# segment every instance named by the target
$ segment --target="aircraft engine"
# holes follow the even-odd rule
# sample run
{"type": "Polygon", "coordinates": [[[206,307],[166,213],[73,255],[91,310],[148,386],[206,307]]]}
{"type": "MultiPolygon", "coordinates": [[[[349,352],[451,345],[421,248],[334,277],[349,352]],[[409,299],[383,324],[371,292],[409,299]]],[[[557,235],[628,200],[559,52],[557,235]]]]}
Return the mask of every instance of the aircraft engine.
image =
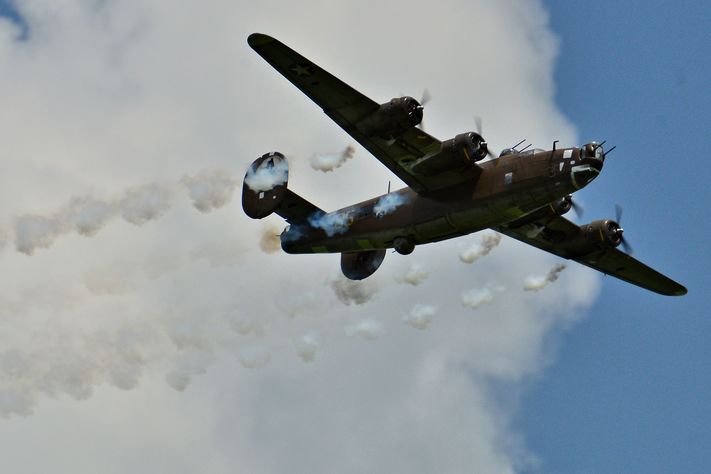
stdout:
{"type": "Polygon", "coordinates": [[[462,169],[474,162],[480,161],[487,156],[488,152],[487,144],[481,135],[475,132],[467,132],[457,135],[452,139],[442,142],[441,152],[435,155],[426,158],[417,163],[413,168],[413,171],[427,175],[434,175],[446,170],[451,170],[462,169]]]}
{"type": "Polygon", "coordinates": [[[373,274],[379,267],[383,261],[386,253],[384,248],[379,250],[373,250],[354,252],[345,252],[341,254],[341,268],[343,273],[348,279],[355,280],[361,280],[366,278],[373,274]]]}
{"type": "Polygon", "coordinates": [[[279,206],[287,192],[288,172],[288,161],[280,152],[271,152],[260,157],[251,164],[245,176],[242,195],[242,203],[244,211],[248,216],[254,219],[261,219],[273,213],[279,206]]]}
{"type": "Polygon", "coordinates": [[[581,232],[573,240],[571,247],[576,253],[586,254],[596,250],[602,250],[619,246],[623,241],[623,230],[618,223],[612,220],[598,220],[585,225],[581,226],[581,232]]]}
{"type": "Polygon", "coordinates": [[[374,112],[359,122],[357,126],[360,131],[369,136],[376,136],[388,140],[393,140],[404,133],[411,128],[421,123],[423,116],[423,106],[416,100],[408,95],[400,98],[394,98],[388,102],[383,104],[374,112]]]}

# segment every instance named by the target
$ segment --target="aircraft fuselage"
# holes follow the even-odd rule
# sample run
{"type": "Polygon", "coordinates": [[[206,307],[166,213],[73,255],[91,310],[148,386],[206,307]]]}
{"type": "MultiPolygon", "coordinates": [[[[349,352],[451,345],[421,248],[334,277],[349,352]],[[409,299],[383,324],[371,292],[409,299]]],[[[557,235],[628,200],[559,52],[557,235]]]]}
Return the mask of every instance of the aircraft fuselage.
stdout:
{"type": "MultiPolygon", "coordinates": [[[[422,195],[407,187],[309,220],[308,224],[298,224],[287,227],[281,236],[282,248],[288,253],[335,253],[398,247],[395,239],[405,239],[415,246],[452,238],[510,222],[549,205],[588,184],[599,172],[603,161],[588,157],[581,158],[581,148],[567,148],[550,151],[536,150],[526,153],[513,153],[478,164],[484,170],[476,180],[422,195]]],[[[551,206],[550,213],[556,212],[551,206]]]]}

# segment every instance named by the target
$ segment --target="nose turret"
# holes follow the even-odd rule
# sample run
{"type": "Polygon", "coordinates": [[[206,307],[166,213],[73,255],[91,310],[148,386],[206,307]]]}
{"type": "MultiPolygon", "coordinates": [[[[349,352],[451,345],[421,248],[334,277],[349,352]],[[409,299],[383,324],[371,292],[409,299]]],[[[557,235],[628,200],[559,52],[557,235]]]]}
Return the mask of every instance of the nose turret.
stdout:
{"type": "Polygon", "coordinates": [[[605,157],[603,149],[604,142],[600,143],[595,142],[591,142],[582,146],[580,150],[580,159],[578,164],[572,168],[571,173],[572,181],[576,188],[580,189],[586,185],[598,176],[603,166],[605,157]]]}

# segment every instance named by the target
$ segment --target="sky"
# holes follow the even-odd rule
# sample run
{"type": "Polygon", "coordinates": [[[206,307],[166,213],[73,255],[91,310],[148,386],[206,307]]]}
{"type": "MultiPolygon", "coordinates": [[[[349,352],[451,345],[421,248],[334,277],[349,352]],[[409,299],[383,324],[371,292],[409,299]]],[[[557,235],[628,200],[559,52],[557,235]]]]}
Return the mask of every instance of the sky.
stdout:
{"type": "Polygon", "coordinates": [[[471,472],[704,472],[709,464],[711,371],[708,366],[708,286],[703,148],[708,131],[708,8],[700,3],[619,6],[611,2],[451,1],[412,6],[412,2],[239,2],[215,0],[196,6],[153,0],[138,2],[0,1],[0,86],[3,168],[0,200],[0,414],[0,454],[9,472],[471,472]],[[264,246],[284,225],[276,216],[254,222],[241,213],[241,178],[253,158],[276,149],[289,157],[289,187],[328,211],[384,192],[397,179],[358,145],[350,160],[329,173],[311,167],[314,155],[338,154],[354,143],[318,109],[246,46],[246,36],[255,31],[272,34],[380,103],[403,93],[418,97],[426,87],[433,97],[424,114],[428,132],[442,140],[474,127],[478,115],[491,148],[500,149],[526,138],[539,148],[559,139],[564,147],[602,139],[618,146],[597,180],[578,194],[587,220],[613,216],[616,202],[624,206],[623,224],[636,256],[688,286],[688,296],[666,299],[570,263],[554,282],[537,292],[524,291],[524,283],[557,267],[561,260],[489,231],[416,249],[410,257],[390,254],[373,278],[353,285],[339,277],[338,255],[290,256],[264,246]]]}

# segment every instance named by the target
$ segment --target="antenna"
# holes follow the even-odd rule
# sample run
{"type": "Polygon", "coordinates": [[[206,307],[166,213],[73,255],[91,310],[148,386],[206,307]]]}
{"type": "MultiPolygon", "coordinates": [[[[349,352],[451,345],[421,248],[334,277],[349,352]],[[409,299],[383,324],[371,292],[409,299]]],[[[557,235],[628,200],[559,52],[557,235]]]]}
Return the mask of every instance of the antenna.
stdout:
{"type": "Polygon", "coordinates": [[[389,180],[388,183],[387,193],[390,193],[391,186],[391,182],[389,180]]]}
{"type": "Polygon", "coordinates": [[[552,152],[556,151],[556,146],[559,141],[560,140],[554,140],[553,145],[552,152]]]}

